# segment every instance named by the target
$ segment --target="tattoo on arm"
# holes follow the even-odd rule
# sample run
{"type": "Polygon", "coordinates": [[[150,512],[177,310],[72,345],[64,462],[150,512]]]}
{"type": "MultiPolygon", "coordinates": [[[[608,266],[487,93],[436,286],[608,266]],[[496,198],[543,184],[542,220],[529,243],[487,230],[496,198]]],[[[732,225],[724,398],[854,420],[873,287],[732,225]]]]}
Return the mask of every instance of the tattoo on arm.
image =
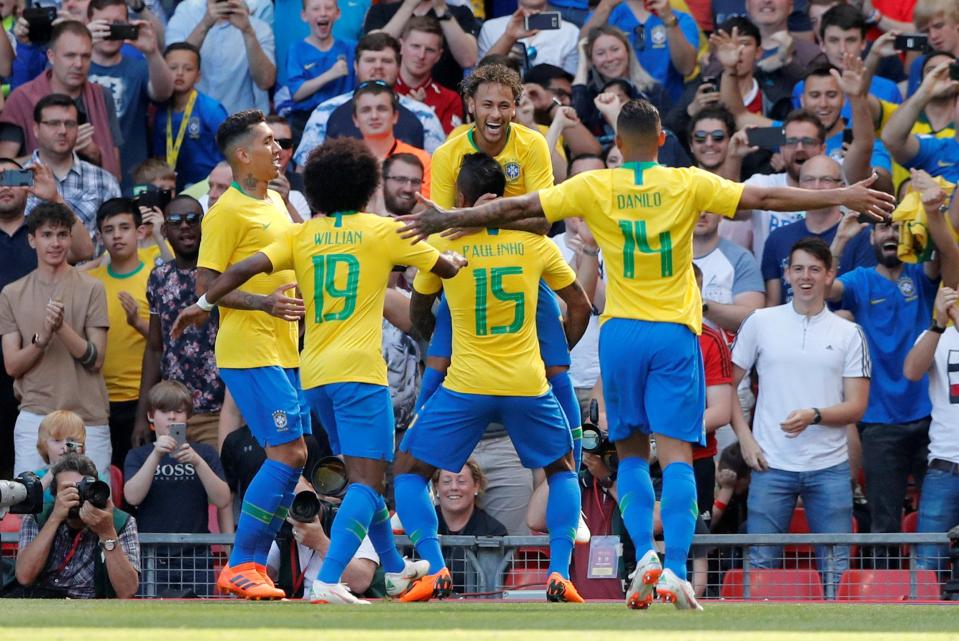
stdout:
{"type": "Polygon", "coordinates": [[[234,290],[217,301],[217,305],[234,309],[252,311],[264,311],[266,297],[262,295],[258,295],[238,290],[234,290]]]}
{"type": "Polygon", "coordinates": [[[544,216],[538,194],[534,192],[523,196],[499,199],[478,207],[474,207],[451,211],[447,214],[454,219],[450,221],[452,227],[474,227],[503,226],[507,223],[518,220],[540,218],[544,216]]]}
{"type": "Polygon", "coordinates": [[[435,319],[432,313],[432,305],[437,295],[426,295],[413,291],[410,302],[410,317],[414,333],[421,339],[425,341],[429,341],[435,328],[435,319]]]}

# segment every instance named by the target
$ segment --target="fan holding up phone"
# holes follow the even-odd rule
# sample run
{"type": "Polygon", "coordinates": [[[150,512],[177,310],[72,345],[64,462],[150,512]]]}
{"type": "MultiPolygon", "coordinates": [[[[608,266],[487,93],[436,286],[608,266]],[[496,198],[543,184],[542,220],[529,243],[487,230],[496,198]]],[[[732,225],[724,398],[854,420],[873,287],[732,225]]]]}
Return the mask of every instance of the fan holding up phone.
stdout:
{"type": "Polygon", "coordinates": [[[544,63],[561,67],[571,74],[575,73],[577,60],[578,28],[573,24],[563,20],[559,12],[545,10],[547,6],[545,0],[520,0],[517,10],[511,15],[489,20],[484,23],[478,38],[479,55],[498,54],[508,55],[519,44],[524,45],[529,67],[544,63]]]}

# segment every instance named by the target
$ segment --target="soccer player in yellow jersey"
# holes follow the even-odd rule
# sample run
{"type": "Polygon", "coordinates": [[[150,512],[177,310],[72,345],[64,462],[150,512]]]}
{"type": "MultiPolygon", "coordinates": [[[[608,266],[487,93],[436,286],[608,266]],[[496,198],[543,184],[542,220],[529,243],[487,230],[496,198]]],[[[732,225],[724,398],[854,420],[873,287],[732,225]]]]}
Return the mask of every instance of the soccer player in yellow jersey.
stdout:
{"type": "MultiPolygon", "coordinates": [[[[310,430],[309,409],[301,394],[298,376],[297,325],[294,321],[303,314],[302,301],[282,295],[294,287],[294,273],[288,269],[253,278],[243,288],[220,299],[220,322],[215,349],[218,372],[256,438],[265,449],[267,458],[246,491],[229,562],[217,581],[220,588],[246,598],[257,599],[284,598],[284,592],[275,588],[266,576],[265,565],[271,544],[286,516],[308,452],[301,434],[310,430]]],[[[279,194],[268,190],[268,183],[278,175],[281,151],[261,111],[249,110],[230,115],[217,131],[217,144],[230,165],[234,181],[203,218],[198,263],[198,293],[202,293],[216,276],[280,238],[293,226],[279,194]]],[[[182,311],[172,328],[175,337],[186,323],[205,323],[211,306],[202,295],[197,303],[182,311]]]]}
{"type": "Polygon", "coordinates": [[[112,198],[102,204],[97,213],[97,227],[101,241],[109,257],[109,262],[90,270],[88,275],[102,282],[106,291],[108,312],[111,328],[107,335],[107,347],[102,371],[110,403],[109,425],[113,451],[112,463],[121,467],[130,448],[138,401],[142,363],[149,323],[149,311],[146,297],[147,283],[153,264],[144,262],[139,256],[137,242],[144,230],[140,212],[132,200],[125,198],[112,198]]]}
{"type": "Polygon", "coordinates": [[[410,243],[399,238],[397,220],[357,211],[372,197],[379,181],[379,162],[362,141],[344,138],[330,140],[311,154],[303,170],[306,196],[317,215],[302,225],[289,227],[276,241],[224,272],[206,292],[211,303],[258,275],[293,270],[306,300],[306,334],[302,360],[302,386],[327,433],[334,453],[343,455],[351,483],[333,523],[330,545],[312,590],[311,601],[326,603],[362,603],[338,580],[368,531],[386,573],[387,591],[397,596],[426,571],[426,563],[405,561],[396,550],[384,497],[386,467],[394,452],[394,416],[381,349],[384,302],[389,277],[394,265],[412,265],[438,279],[453,277],[465,260],[455,254],[443,255],[427,243],[410,243]]]}
{"type": "Polygon", "coordinates": [[[665,139],[657,110],[645,100],[627,102],[618,117],[616,142],[627,161],[621,168],[586,172],[550,189],[515,198],[507,198],[477,207],[446,211],[434,207],[406,218],[405,236],[422,237],[451,227],[498,226],[509,221],[541,216],[552,222],[570,216],[582,216],[601,248],[606,261],[609,282],[600,340],[600,361],[610,438],[616,445],[619,458],[619,501],[624,521],[640,559],[626,598],[630,607],[648,607],[655,587],[659,596],[681,608],[699,608],[686,575],[686,561],[695,526],[696,490],[692,467],[692,443],[704,444],[703,420],[705,397],[702,360],[696,335],[701,331],[701,300],[692,269],[692,232],[702,210],[733,216],[738,209],[805,210],[841,205],[879,219],[893,210],[894,198],[868,188],[876,176],[844,189],[808,190],[787,187],[763,188],[728,181],[697,168],[671,169],[656,164],[658,149],[665,139]],[[655,435],[658,457],[663,469],[662,517],[666,546],[666,570],[662,568],[652,545],[653,488],[648,473],[649,437],[655,435]]]}
{"type": "MultiPolygon", "coordinates": [[[[453,240],[437,236],[429,239],[438,249],[452,249],[466,256],[470,266],[443,284],[452,318],[453,359],[445,382],[426,403],[404,436],[394,469],[397,511],[420,556],[430,562],[429,575],[419,580],[401,600],[418,601],[449,596],[452,582],[437,540],[438,518],[427,493],[427,483],[437,468],[460,471],[490,422],[503,422],[524,466],[545,469],[549,486],[547,521],[550,537],[550,563],[547,596],[550,601],[582,602],[569,577],[569,566],[580,509],[579,487],[573,460],[570,429],[558,401],[549,388],[539,347],[535,309],[542,279],[567,303],[566,343],[575,344],[585,330],[591,311],[590,302],[555,245],[543,235],[502,229],[477,231],[453,240]]],[[[485,194],[503,194],[504,176],[496,161],[484,153],[464,156],[458,182],[461,204],[469,204],[485,194]]],[[[415,280],[410,312],[420,332],[427,336],[433,319],[429,311],[442,285],[435,275],[420,271],[415,280]]]]}
{"type": "MultiPolygon", "coordinates": [[[[441,207],[453,207],[457,194],[456,183],[464,157],[475,152],[482,152],[494,158],[505,176],[505,195],[522,195],[553,186],[553,174],[548,144],[540,133],[512,121],[523,90],[518,74],[504,65],[490,64],[479,67],[464,82],[463,91],[469,112],[474,115],[475,125],[451,138],[433,153],[431,199],[441,207]]],[[[573,434],[575,463],[577,470],[581,462],[581,412],[568,372],[571,362],[556,298],[549,286],[542,282],[536,312],[537,335],[548,381],[564,412],[573,434]]],[[[439,386],[449,365],[451,346],[450,313],[444,296],[436,312],[436,329],[430,344],[417,407],[421,407],[439,386]]],[[[545,234],[550,226],[541,220],[510,223],[505,227],[545,234]]],[[[588,541],[588,531],[584,523],[578,531],[577,542],[588,541]]]]}

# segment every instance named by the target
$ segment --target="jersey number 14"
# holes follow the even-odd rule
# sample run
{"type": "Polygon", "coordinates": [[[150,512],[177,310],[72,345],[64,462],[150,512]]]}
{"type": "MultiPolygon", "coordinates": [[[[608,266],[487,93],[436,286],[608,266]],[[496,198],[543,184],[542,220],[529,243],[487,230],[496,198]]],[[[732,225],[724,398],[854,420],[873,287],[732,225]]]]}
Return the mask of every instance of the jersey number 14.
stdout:
{"type": "Polygon", "coordinates": [[[661,277],[671,277],[673,273],[673,256],[671,236],[669,232],[661,232],[658,236],[659,248],[652,248],[649,243],[645,221],[632,221],[622,220],[618,223],[624,237],[623,258],[624,278],[636,279],[636,252],[644,254],[660,254],[661,277]]]}

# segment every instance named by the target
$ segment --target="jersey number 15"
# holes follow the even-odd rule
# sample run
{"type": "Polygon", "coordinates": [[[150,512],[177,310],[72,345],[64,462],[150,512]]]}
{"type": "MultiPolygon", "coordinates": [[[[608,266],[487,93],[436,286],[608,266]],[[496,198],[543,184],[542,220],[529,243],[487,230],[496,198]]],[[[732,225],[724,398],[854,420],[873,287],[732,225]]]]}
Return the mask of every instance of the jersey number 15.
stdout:
{"type": "Polygon", "coordinates": [[[506,276],[515,275],[521,275],[523,271],[522,267],[514,266],[507,267],[479,268],[472,271],[475,283],[476,318],[475,331],[477,336],[481,336],[516,333],[523,325],[525,317],[525,292],[508,292],[503,289],[503,280],[506,276]],[[488,296],[490,291],[496,300],[515,304],[513,321],[508,325],[496,325],[489,327],[487,318],[488,296]]]}

